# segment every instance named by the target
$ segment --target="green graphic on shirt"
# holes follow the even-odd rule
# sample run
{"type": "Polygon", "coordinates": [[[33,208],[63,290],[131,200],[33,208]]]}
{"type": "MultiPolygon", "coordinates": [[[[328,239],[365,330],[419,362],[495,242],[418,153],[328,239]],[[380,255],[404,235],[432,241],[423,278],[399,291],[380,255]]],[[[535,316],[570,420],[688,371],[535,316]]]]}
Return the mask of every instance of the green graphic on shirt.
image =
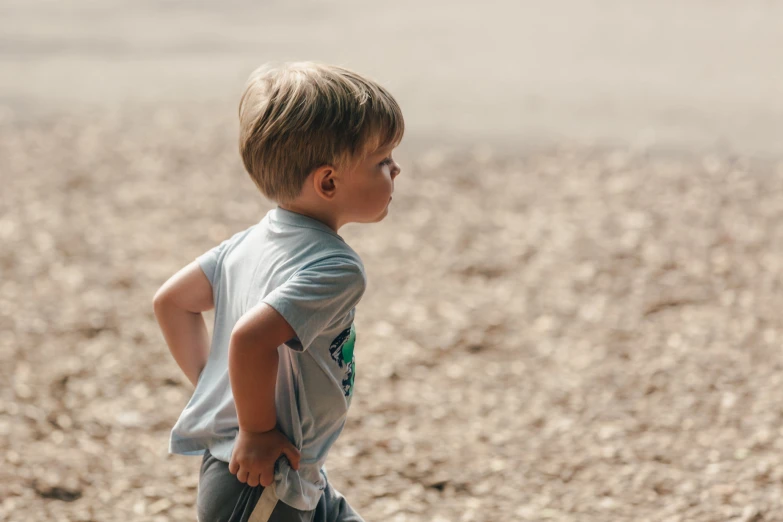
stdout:
{"type": "Polygon", "coordinates": [[[351,396],[355,378],[355,372],[354,349],[356,337],[356,332],[353,324],[340,333],[330,345],[330,355],[340,368],[345,368],[345,373],[342,380],[342,386],[345,396],[351,396]]]}
{"type": "Polygon", "coordinates": [[[350,363],[353,359],[354,348],[356,337],[356,331],[354,325],[352,325],[350,331],[348,339],[343,346],[342,351],[342,358],[344,363],[350,363]]]}

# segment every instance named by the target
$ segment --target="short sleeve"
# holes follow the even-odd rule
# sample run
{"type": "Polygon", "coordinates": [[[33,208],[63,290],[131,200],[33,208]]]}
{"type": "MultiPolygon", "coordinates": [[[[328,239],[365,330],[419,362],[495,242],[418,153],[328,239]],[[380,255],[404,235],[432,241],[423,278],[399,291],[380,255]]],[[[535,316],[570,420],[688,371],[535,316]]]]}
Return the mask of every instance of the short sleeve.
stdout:
{"type": "Polygon", "coordinates": [[[218,267],[221,255],[224,251],[231,240],[229,239],[199,256],[196,260],[210,282],[211,286],[215,287],[216,280],[218,273],[218,267]]]}
{"type": "Polygon", "coordinates": [[[337,319],[341,318],[356,306],[364,293],[366,282],[363,270],[353,259],[333,257],[313,264],[300,270],[286,282],[268,294],[263,301],[281,314],[296,333],[298,343],[288,343],[289,347],[298,351],[306,350],[324,329],[337,319]]]}

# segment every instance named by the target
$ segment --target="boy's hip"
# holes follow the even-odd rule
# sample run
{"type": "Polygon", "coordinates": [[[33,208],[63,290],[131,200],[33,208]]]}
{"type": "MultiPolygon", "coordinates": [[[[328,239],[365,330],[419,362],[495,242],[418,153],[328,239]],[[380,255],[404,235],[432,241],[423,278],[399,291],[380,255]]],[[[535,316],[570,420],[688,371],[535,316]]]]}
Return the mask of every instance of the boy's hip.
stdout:
{"type": "Polygon", "coordinates": [[[353,522],[363,522],[362,518],[353,510],[341,494],[332,488],[327,481],[314,509],[302,510],[292,507],[278,497],[275,485],[265,488],[260,486],[252,487],[240,482],[228,469],[228,464],[212,456],[209,451],[205,451],[200,473],[197,506],[199,522],[227,521],[232,522],[325,522],[330,521],[353,522]]]}

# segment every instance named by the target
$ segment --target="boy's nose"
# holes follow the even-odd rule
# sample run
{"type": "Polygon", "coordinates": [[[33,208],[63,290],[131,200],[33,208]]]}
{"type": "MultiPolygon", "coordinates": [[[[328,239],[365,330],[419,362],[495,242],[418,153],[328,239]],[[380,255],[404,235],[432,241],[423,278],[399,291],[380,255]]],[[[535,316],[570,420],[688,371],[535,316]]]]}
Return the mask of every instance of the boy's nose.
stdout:
{"type": "Polygon", "coordinates": [[[395,178],[401,173],[401,168],[399,164],[395,162],[394,162],[392,166],[391,176],[393,180],[395,178]]]}

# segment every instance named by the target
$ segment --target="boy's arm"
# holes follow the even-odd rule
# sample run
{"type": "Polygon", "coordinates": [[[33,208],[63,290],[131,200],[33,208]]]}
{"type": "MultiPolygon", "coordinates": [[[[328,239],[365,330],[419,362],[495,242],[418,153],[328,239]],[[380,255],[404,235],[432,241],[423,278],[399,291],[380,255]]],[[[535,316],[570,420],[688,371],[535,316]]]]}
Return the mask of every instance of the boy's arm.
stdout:
{"type": "Polygon", "coordinates": [[[237,475],[238,480],[251,486],[262,485],[266,487],[273,481],[274,465],[281,454],[285,454],[294,469],[298,469],[299,453],[287,438],[276,429],[277,419],[275,401],[275,392],[279,358],[278,347],[296,336],[295,332],[284,318],[271,306],[261,303],[246,313],[237,323],[232,331],[229,349],[229,375],[239,423],[239,431],[229,466],[230,472],[237,475]]]}
{"type": "Polygon", "coordinates": [[[169,349],[178,365],[191,383],[195,386],[201,372],[206,364],[209,353],[210,345],[207,328],[201,312],[214,308],[211,284],[197,262],[192,262],[175,274],[158,290],[153,299],[154,312],[169,349]]]}

